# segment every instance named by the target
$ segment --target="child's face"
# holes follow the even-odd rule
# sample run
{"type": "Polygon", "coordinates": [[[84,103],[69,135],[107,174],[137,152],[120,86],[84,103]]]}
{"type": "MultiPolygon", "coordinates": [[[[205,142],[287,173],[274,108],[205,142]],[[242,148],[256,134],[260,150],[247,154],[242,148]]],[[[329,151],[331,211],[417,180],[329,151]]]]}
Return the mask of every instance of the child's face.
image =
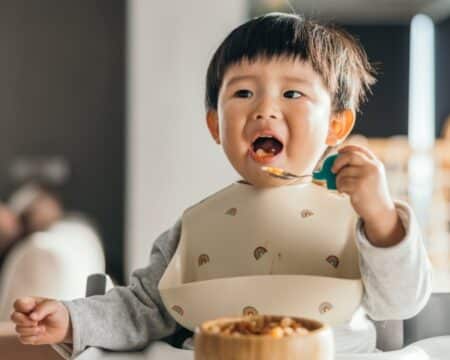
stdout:
{"type": "Polygon", "coordinates": [[[259,60],[253,63],[243,61],[230,67],[225,73],[219,94],[217,111],[209,111],[207,118],[208,126],[215,140],[221,143],[229,160],[238,173],[248,182],[259,187],[284,185],[292,182],[272,177],[262,171],[261,167],[265,165],[279,167],[298,174],[311,174],[318,160],[329,145],[334,145],[351,131],[354,119],[353,112],[344,112],[346,116],[334,116],[331,111],[331,97],[319,74],[314,71],[310,63],[286,58],[267,60],[259,60]],[[255,143],[255,139],[263,135],[273,135],[279,142],[261,139],[255,143]]]}

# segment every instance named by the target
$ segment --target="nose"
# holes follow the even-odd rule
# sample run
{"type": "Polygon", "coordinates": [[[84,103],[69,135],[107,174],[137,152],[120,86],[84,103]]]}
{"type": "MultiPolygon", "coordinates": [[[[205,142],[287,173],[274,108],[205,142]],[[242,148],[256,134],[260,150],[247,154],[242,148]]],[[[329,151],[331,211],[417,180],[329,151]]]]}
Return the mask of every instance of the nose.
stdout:
{"type": "Polygon", "coordinates": [[[265,96],[257,103],[254,110],[252,115],[253,119],[259,120],[264,119],[277,119],[281,117],[280,109],[276,101],[268,96],[265,96]]]}

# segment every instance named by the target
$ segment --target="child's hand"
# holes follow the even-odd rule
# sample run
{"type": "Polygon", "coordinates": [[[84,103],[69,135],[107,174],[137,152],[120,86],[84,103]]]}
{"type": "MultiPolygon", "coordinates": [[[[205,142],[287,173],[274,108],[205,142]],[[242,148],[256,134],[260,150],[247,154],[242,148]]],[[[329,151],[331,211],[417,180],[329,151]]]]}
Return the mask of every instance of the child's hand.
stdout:
{"type": "Polygon", "coordinates": [[[26,297],[15,300],[14,307],[14,311],[11,316],[11,320],[16,324],[16,332],[18,333],[19,339],[23,344],[41,345],[44,344],[55,344],[63,342],[71,342],[72,338],[69,312],[61,302],[54,300],[35,297],[26,297]]]}
{"type": "Polygon", "coordinates": [[[349,145],[339,149],[339,154],[332,168],[332,172],[336,174],[336,183],[338,191],[348,194],[350,197],[352,205],[364,222],[364,228],[367,236],[371,243],[377,246],[392,246],[399,242],[404,236],[404,230],[392,199],[389,192],[383,164],[376,157],[370,150],[364,147],[355,145],[349,145]]]}

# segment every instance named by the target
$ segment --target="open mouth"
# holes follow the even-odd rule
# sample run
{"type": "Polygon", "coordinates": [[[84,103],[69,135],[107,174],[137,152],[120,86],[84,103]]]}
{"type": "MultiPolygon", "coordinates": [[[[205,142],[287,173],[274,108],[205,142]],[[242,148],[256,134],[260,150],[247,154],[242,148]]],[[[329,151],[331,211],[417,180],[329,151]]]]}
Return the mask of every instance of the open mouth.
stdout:
{"type": "Polygon", "coordinates": [[[270,135],[264,135],[257,138],[252,144],[252,149],[257,158],[263,159],[266,158],[274,157],[280,153],[283,149],[283,144],[276,138],[270,135]]]}

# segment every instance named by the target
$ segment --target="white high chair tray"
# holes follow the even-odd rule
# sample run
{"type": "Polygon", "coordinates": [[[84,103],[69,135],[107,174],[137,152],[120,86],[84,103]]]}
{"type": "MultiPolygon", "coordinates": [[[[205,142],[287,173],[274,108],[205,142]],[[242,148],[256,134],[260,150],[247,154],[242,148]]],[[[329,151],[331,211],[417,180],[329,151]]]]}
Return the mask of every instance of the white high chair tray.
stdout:
{"type": "MultiPolygon", "coordinates": [[[[389,352],[382,352],[367,354],[340,354],[336,356],[335,360],[448,360],[450,352],[450,336],[441,336],[422,340],[408,346],[401,350],[389,352]]],[[[194,356],[192,350],[185,350],[177,349],[161,341],[155,341],[142,352],[134,352],[114,353],[95,348],[91,348],[82,353],[76,360],[172,360],[193,360],[194,356]]]]}

